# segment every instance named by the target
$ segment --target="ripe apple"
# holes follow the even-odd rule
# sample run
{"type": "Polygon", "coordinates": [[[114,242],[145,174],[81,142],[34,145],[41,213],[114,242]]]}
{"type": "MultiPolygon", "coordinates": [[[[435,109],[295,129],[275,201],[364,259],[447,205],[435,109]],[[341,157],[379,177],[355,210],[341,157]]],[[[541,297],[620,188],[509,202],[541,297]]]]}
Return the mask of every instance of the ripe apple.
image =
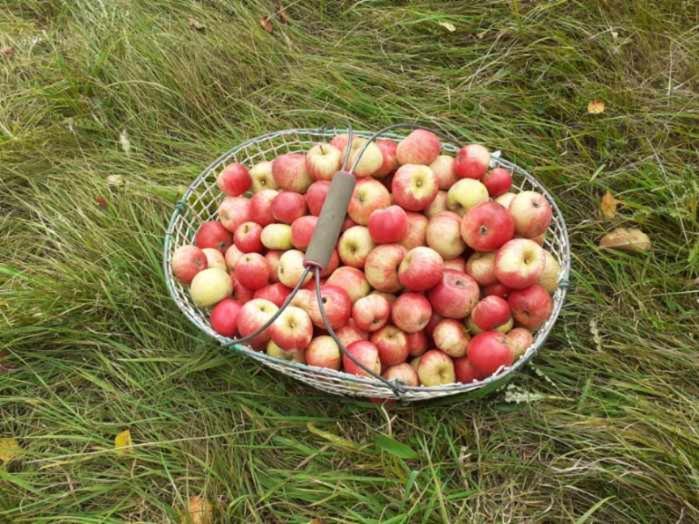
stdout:
{"type": "Polygon", "coordinates": [[[502,366],[510,366],[514,360],[512,351],[506,343],[506,339],[504,334],[492,331],[486,331],[475,336],[471,340],[468,346],[468,358],[472,365],[476,370],[482,379],[493,374],[502,366]]]}
{"type": "Polygon", "coordinates": [[[471,363],[466,356],[454,359],[454,364],[456,379],[459,382],[467,384],[479,379],[479,373],[471,363]]]}
{"type": "Polygon", "coordinates": [[[313,146],[306,154],[306,171],[316,180],[330,180],[340,168],[341,162],[341,150],[330,144],[320,143],[313,146]]]}
{"type": "Polygon", "coordinates": [[[447,197],[447,208],[462,216],[470,209],[475,206],[489,200],[488,192],[486,188],[480,181],[467,178],[459,180],[448,190],[447,197]]]}
{"type": "Polygon", "coordinates": [[[544,233],[549,226],[552,220],[552,209],[550,204],[542,194],[532,191],[524,191],[517,194],[509,205],[509,211],[514,219],[515,228],[518,235],[527,238],[534,238],[544,233]]]}
{"type": "MultiPolygon", "coordinates": [[[[347,134],[335,135],[331,140],[330,144],[337,148],[341,151],[341,157],[344,161],[344,157],[347,152],[346,149],[348,144],[349,138],[347,134]]],[[[353,138],[353,145],[356,149],[356,142],[362,138],[355,135],[353,138]]]]}
{"type": "Polygon", "coordinates": [[[278,282],[258,289],[254,293],[254,298],[262,298],[270,301],[279,307],[281,307],[283,303],[291,292],[291,289],[278,282]]]}
{"type": "Polygon", "coordinates": [[[533,343],[533,334],[528,330],[522,327],[518,327],[513,329],[506,334],[506,343],[510,348],[513,354],[515,360],[519,359],[533,343]]]}
{"type": "Polygon", "coordinates": [[[201,249],[206,248],[214,248],[219,250],[224,253],[233,242],[233,235],[219,221],[209,221],[201,224],[197,231],[194,239],[196,246],[201,249]]]}
{"type": "Polygon", "coordinates": [[[421,211],[427,208],[435,198],[439,190],[437,178],[429,167],[425,165],[409,164],[404,164],[394,174],[391,187],[394,201],[404,209],[410,211],[421,211]]]}
{"type": "Polygon", "coordinates": [[[306,364],[311,366],[322,367],[336,370],[340,369],[342,360],[340,350],[336,341],[330,336],[323,335],[314,338],[309,345],[305,352],[305,356],[306,364]]]}
{"type": "Polygon", "coordinates": [[[287,350],[283,349],[272,340],[270,340],[266,346],[265,352],[270,356],[281,360],[297,362],[298,363],[305,363],[305,353],[304,348],[287,350]]]}
{"type": "Polygon", "coordinates": [[[227,272],[219,268],[208,268],[200,271],[194,276],[191,282],[190,292],[194,303],[199,307],[207,307],[212,306],[232,294],[232,284],[231,279],[227,272]]]}
{"type": "Polygon", "coordinates": [[[250,174],[246,167],[239,163],[233,163],[225,167],[217,177],[217,185],[222,192],[229,196],[235,197],[241,195],[250,189],[252,182],[250,174]]]}
{"type": "Polygon", "coordinates": [[[238,315],[242,306],[231,298],[225,298],[218,303],[212,310],[210,316],[210,322],[213,329],[219,334],[226,337],[234,337],[237,331],[237,323],[238,315]]]}
{"type": "Polygon", "coordinates": [[[227,266],[223,254],[218,249],[210,248],[204,248],[202,251],[205,255],[207,262],[205,267],[217,267],[224,270],[227,270],[227,266]]]}
{"type": "MultiPolygon", "coordinates": [[[[304,264],[304,254],[300,250],[286,250],[281,256],[277,270],[277,276],[279,281],[286,286],[293,289],[300,280],[305,269],[304,264]]],[[[310,272],[304,280],[304,284],[311,280],[312,275],[310,272]]]]}
{"type": "Polygon", "coordinates": [[[469,334],[462,323],[453,319],[443,319],[435,326],[432,337],[437,348],[443,351],[451,357],[461,357],[465,355],[470,338],[469,334]]]}
{"type": "Polygon", "coordinates": [[[343,232],[357,224],[349,218],[346,218],[343,222],[342,226],[341,227],[341,232],[343,232]]]}
{"type": "Polygon", "coordinates": [[[494,283],[483,287],[483,296],[489,296],[494,295],[505,299],[508,298],[509,294],[511,290],[498,282],[494,283]]]}
{"type": "Polygon", "coordinates": [[[365,370],[354,362],[350,356],[356,360],[366,368],[376,374],[381,373],[381,364],[377,347],[369,341],[357,341],[346,347],[346,353],[342,357],[343,367],[346,373],[362,376],[371,376],[365,370]]]}
{"type": "Polygon", "coordinates": [[[272,223],[263,228],[260,237],[261,244],[266,248],[272,250],[283,251],[292,248],[292,228],[287,224],[272,223]]]}
{"type": "Polygon", "coordinates": [[[466,261],[462,257],[458,257],[453,259],[447,260],[444,261],[444,270],[449,269],[460,272],[465,273],[466,271],[466,261]]]}
{"type": "Polygon", "coordinates": [[[368,224],[368,229],[371,237],[374,243],[378,244],[397,243],[404,239],[408,230],[408,218],[406,212],[400,207],[396,205],[391,206],[373,211],[369,217],[368,224]]]}
{"type": "Polygon", "coordinates": [[[271,189],[262,189],[253,195],[250,201],[250,207],[249,220],[257,223],[263,227],[274,222],[274,219],[272,211],[272,202],[279,193],[277,190],[271,189]]]}
{"type": "Polygon", "coordinates": [[[352,319],[350,319],[347,324],[336,331],[337,337],[345,348],[354,342],[361,340],[368,340],[369,336],[368,332],[363,331],[358,329],[356,325],[352,319]]]}
{"type": "Polygon", "coordinates": [[[445,353],[436,349],[428,351],[421,356],[417,368],[417,372],[421,385],[429,387],[455,383],[455,371],[452,359],[445,353]]]}
{"type": "Polygon", "coordinates": [[[470,144],[461,148],[457,154],[454,163],[454,170],[456,177],[461,178],[480,179],[486,172],[489,166],[490,158],[490,154],[487,148],[479,144],[470,144]]]}
{"type": "Polygon", "coordinates": [[[430,218],[426,230],[426,239],[427,245],[438,253],[445,259],[451,259],[457,257],[462,254],[466,246],[461,236],[460,225],[460,217],[455,213],[448,211],[444,211],[430,218]]]}
{"type": "Polygon", "coordinates": [[[527,288],[520,290],[513,290],[508,297],[508,302],[515,320],[523,326],[533,331],[541,327],[550,316],[553,308],[553,303],[550,295],[542,286],[535,284],[527,288]]]}
{"type": "Polygon", "coordinates": [[[266,189],[277,189],[277,185],[274,179],[272,169],[272,161],[262,161],[251,168],[249,172],[252,180],[252,190],[256,195],[256,193],[266,189]]]}
{"type": "Polygon", "coordinates": [[[397,145],[396,142],[390,139],[377,139],[375,142],[382,154],[382,164],[377,171],[373,173],[373,176],[379,178],[384,177],[394,172],[398,166],[398,162],[396,156],[397,145]]]}
{"type": "Polygon", "coordinates": [[[512,315],[508,303],[505,299],[494,295],[490,295],[480,300],[473,309],[470,317],[474,324],[482,331],[500,331],[500,326],[508,326],[511,328],[512,315]]]}
{"type": "Polygon", "coordinates": [[[509,206],[513,199],[515,198],[516,194],[511,192],[507,192],[497,197],[494,201],[498,203],[504,207],[509,210],[509,206]]]}
{"type": "Polygon", "coordinates": [[[327,196],[330,186],[330,182],[325,180],[318,180],[309,187],[305,194],[305,200],[308,208],[311,215],[319,216],[323,205],[327,196]]]}
{"type": "Polygon", "coordinates": [[[371,332],[379,330],[387,323],[391,310],[391,306],[387,300],[382,296],[374,294],[370,294],[357,300],[352,307],[352,316],[358,328],[362,330],[371,332]]]}
{"type": "Polygon", "coordinates": [[[310,243],[318,218],[317,216],[309,215],[300,217],[293,221],[291,225],[291,243],[296,249],[305,250],[310,243]]]}
{"type": "Polygon", "coordinates": [[[408,345],[408,349],[410,357],[414,357],[422,355],[428,348],[428,342],[427,337],[424,331],[418,331],[418,332],[406,334],[408,345]]]}
{"type": "MultiPolygon", "coordinates": [[[[243,305],[238,317],[238,331],[241,337],[246,337],[254,333],[270,320],[273,315],[278,311],[278,307],[270,301],[263,299],[252,299],[243,305]]],[[[257,349],[264,347],[271,338],[270,330],[266,329],[245,343],[257,349]]]]}
{"type": "Polygon", "coordinates": [[[414,212],[407,212],[408,228],[407,233],[400,244],[408,250],[425,244],[426,235],[426,231],[428,224],[428,219],[422,214],[414,212]]]}
{"type": "Polygon", "coordinates": [[[245,253],[240,259],[236,265],[235,270],[235,274],[237,278],[244,287],[253,291],[265,287],[269,281],[270,270],[269,265],[264,257],[258,253],[245,253]]]}
{"type": "MultiPolygon", "coordinates": [[[[244,197],[226,197],[221,203],[217,212],[221,225],[229,231],[234,232],[240,224],[251,220],[250,216],[251,200],[244,197]]],[[[205,246],[209,248],[214,246],[205,246]]]]}
{"type": "Polygon", "coordinates": [[[225,252],[224,259],[227,269],[233,270],[237,262],[243,254],[233,243],[225,252]]]}
{"type": "Polygon", "coordinates": [[[298,193],[287,191],[280,191],[273,200],[271,206],[272,214],[275,220],[286,224],[290,224],[295,220],[305,214],[306,210],[306,204],[304,196],[298,193]]]}
{"type": "Polygon", "coordinates": [[[488,201],[480,204],[468,210],[464,215],[461,221],[461,235],[466,244],[476,251],[485,252],[494,251],[514,237],[514,221],[508,210],[496,203],[488,201]]]}
{"type": "Polygon", "coordinates": [[[234,241],[236,246],[241,252],[245,253],[258,252],[262,251],[263,245],[261,240],[262,228],[259,224],[250,221],[240,224],[236,229],[234,235],[234,241]]]}
{"type": "Polygon", "coordinates": [[[397,298],[395,294],[378,291],[372,291],[371,294],[377,295],[381,296],[387,300],[389,304],[393,304],[397,298]]]}
{"type": "Polygon", "coordinates": [[[429,165],[437,177],[439,188],[442,190],[448,190],[457,179],[457,178],[454,172],[454,158],[448,155],[440,155],[429,165]]]}
{"type": "MultiPolygon", "coordinates": [[[[282,252],[275,250],[270,250],[264,255],[270,269],[270,282],[278,282],[277,271],[282,252]]],[[[264,228],[263,231],[264,234],[264,228]]]]}
{"type": "Polygon", "coordinates": [[[374,247],[374,243],[367,227],[361,226],[353,226],[341,234],[338,244],[338,250],[340,258],[344,264],[353,267],[360,268],[364,267],[368,255],[374,247]]]}
{"type": "Polygon", "coordinates": [[[508,192],[512,185],[512,173],[503,167],[496,167],[485,174],[481,180],[488,190],[491,197],[496,198],[508,192]]]}
{"type": "Polygon", "coordinates": [[[358,177],[366,177],[374,175],[383,165],[383,156],[381,150],[377,144],[373,142],[369,143],[364,151],[367,139],[357,137],[353,142],[351,150],[349,163],[350,169],[354,167],[354,173],[358,177]],[[354,165],[360,154],[362,155],[356,167],[354,165]]]}
{"type": "Polygon", "coordinates": [[[347,213],[354,222],[361,225],[366,226],[373,211],[387,207],[391,205],[391,196],[388,190],[377,180],[370,178],[366,178],[358,181],[354,189],[349,204],[347,213]]]}
{"type": "Polygon", "coordinates": [[[406,253],[406,249],[401,244],[383,244],[374,248],[366,258],[364,271],[366,279],[371,286],[379,291],[393,293],[399,291],[402,287],[399,281],[398,274],[398,268],[406,253]]]}
{"type": "MultiPolygon", "coordinates": [[[[326,284],[321,286],[321,296],[325,314],[330,324],[333,329],[338,329],[347,324],[352,312],[352,303],[347,292],[343,289],[336,286],[326,284]]],[[[312,291],[307,311],[315,325],[322,329],[325,327],[320,311],[317,299],[316,292],[312,291]]]]}
{"type": "Polygon", "coordinates": [[[558,283],[561,267],[557,259],[548,251],[544,249],[544,253],[546,260],[544,270],[541,275],[538,282],[547,292],[552,293],[558,288],[558,283]]]}
{"type": "Polygon", "coordinates": [[[523,289],[537,282],[541,276],[544,270],[546,259],[543,249],[531,239],[515,238],[504,244],[497,252],[495,263],[495,274],[498,281],[508,287],[514,289],[523,289]]]}
{"type": "Polygon", "coordinates": [[[441,148],[441,143],[439,137],[432,132],[424,129],[415,129],[409,135],[399,142],[396,152],[396,156],[399,164],[403,165],[412,164],[420,164],[428,166],[434,162],[440,154],[441,148]]]}
{"type": "Polygon", "coordinates": [[[297,349],[304,349],[308,346],[312,339],[313,333],[313,324],[308,313],[304,310],[298,307],[289,305],[285,308],[269,328],[270,335],[275,344],[286,350],[297,349]]]}
{"type": "Polygon", "coordinates": [[[497,283],[497,279],[495,275],[495,268],[496,252],[486,253],[480,253],[476,252],[469,257],[466,263],[466,273],[472,277],[477,283],[483,286],[493,285],[497,283]]]}
{"type": "Polygon", "coordinates": [[[443,260],[440,254],[428,247],[421,246],[414,248],[407,252],[400,265],[398,275],[400,284],[410,291],[424,291],[432,288],[441,280],[443,269],[443,260]]]}
{"type": "Polygon", "coordinates": [[[425,211],[425,215],[429,218],[431,218],[442,212],[447,211],[447,192],[439,190],[437,194],[432,202],[425,211]]]}
{"type": "Polygon", "coordinates": [[[407,338],[406,334],[396,327],[392,325],[388,325],[372,334],[370,341],[378,348],[380,360],[384,367],[396,365],[405,362],[409,353],[407,338]]]}
{"type": "Polygon", "coordinates": [[[197,273],[207,267],[207,258],[202,249],[192,245],[184,245],[179,247],[174,251],[171,264],[173,275],[181,282],[185,284],[189,284],[197,273]]]}
{"type": "Polygon", "coordinates": [[[442,279],[429,293],[429,300],[435,312],[444,317],[455,319],[461,319],[466,317],[479,300],[480,292],[477,282],[472,278],[466,274],[451,270],[445,270],[442,275],[442,279]]]}
{"type": "Polygon", "coordinates": [[[277,185],[281,189],[303,194],[306,191],[313,181],[306,169],[305,153],[286,153],[275,158],[272,163],[272,174],[277,185]]]}
{"type": "Polygon", "coordinates": [[[424,330],[426,334],[430,337],[432,337],[434,330],[439,322],[441,321],[443,317],[435,312],[433,308],[433,312],[430,320],[424,330]]]}
{"type": "Polygon", "coordinates": [[[356,268],[348,266],[341,266],[334,271],[327,280],[327,284],[339,287],[345,290],[353,303],[365,296],[369,294],[370,288],[369,284],[363,272],[356,268]]]}
{"type": "Polygon", "coordinates": [[[416,371],[411,365],[406,362],[389,367],[383,374],[383,378],[390,381],[396,381],[404,385],[411,387],[418,386],[419,380],[416,371]]]}
{"type": "Polygon", "coordinates": [[[231,296],[237,303],[243,304],[247,302],[253,298],[253,291],[249,289],[242,285],[236,276],[234,271],[231,271],[229,276],[232,288],[232,292],[231,296]]]}
{"type": "Polygon", "coordinates": [[[411,292],[405,292],[399,296],[392,306],[391,313],[393,324],[406,333],[413,333],[422,330],[427,326],[432,314],[432,308],[430,303],[422,294],[411,292]]]}
{"type": "Polygon", "coordinates": [[[330,276],[338,267],[340,263],[339,255],[336,249],[333,249],[327,265],[322,269],[321,273],[321,277],[325,278],[330,276]]]}

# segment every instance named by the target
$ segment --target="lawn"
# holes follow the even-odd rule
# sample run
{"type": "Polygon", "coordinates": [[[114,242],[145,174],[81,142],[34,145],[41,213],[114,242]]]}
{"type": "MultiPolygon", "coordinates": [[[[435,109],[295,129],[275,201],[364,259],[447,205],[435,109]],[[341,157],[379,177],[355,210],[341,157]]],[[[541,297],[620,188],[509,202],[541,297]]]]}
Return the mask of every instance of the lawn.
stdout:
{"type": "Polygon", "coordinates": [[[0,0],[0,387],[0,523],[176,522],[191,496],[210,500],[217,522],[678,522],[699,522],[699,60],[699,7],[691,0],[317,1],[285,1],[287,20],[267,1],[0,0]],[[507,389],[480,399],[454,398],[420,404],[384,406],[326,395],[222,349],[192,326],[169,298],[160,262],[164,227],[182,190],[211,160],[240,141],[274,129],[334,125],[371,129],[406,120],[427,122],[494,148],[535,175],[556,195],[569,227],[573,256],[569,299],[544,349],[507,389]],[[640,228],[651,237],[652,249],[644,253],[601,250],[598,239],[617,226],[640,228]],[[614,218],[600,215],[600,199],[607,190],[623,203],[614,218]],[[130,450],[114,451],[114,436],[128,428],[134,445],[130,450]],[[593,99],[605,102],[605,112],[590,115],[586,108],[593,99]],[[259,19],[270,15],[268,33],[259,19]]]}

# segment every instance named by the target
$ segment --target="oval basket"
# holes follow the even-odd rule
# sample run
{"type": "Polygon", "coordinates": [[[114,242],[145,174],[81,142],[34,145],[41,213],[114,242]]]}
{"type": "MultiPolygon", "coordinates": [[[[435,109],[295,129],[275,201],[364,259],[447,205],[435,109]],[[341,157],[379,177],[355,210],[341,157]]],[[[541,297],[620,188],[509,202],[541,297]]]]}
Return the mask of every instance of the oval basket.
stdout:
{"type": "MultiPolygon", "coordinates": [[[[243,345],[235,344],[234,340],[217,334],[210,325],[207,311],[194,306],[186,287],[172,277],[171,258],[175,249],[184,244],[190,244],[200,223],[215,218],[217,209],[224,196],[216,185],[217,174],[229,163],[238,162],[250,166],[288,152],[304,152],[317,142],[327,141],[337,134],[347,133],[347,129],[323,128],[319,129],[290,129],[273,132],[248,140],[224,153],[204,170],[190,185],[172,214],[165,237],[163,259],[165,277],[171,296],[188,319],[200,329],[223,345],[258,361],[265,365],[314,387],[333,394],[388,399],[399,399],[394,390],[374,378],[357,376],[338,371],[277,359],[243,345]]],[[[535,178],[519,167],[499,157],[499,153],[493,153],[493,162],[513,171],[513,188],[520,190],[534,190],[544,194],[553,207],[553,220],[545,239],[545,246],[559,262],[562,268],[558,288],[553,295],[553,310],[549,319],[535,334],[533,343],[521,358],[511,366],[501,368],[493,375],[483,380],[465,384],[457,383],[434,387],[404,387],[400,399],[404,401],[426,400],[468,392],[484,388],[491,390],[530,360],[543,344],[558,317],[565,298],[570,265],[570,247],[564,219],[552,196],[535,178]]],[[[443,151],[453,154],[460,149],[452,143],[443,143],[443,151]]],[[[405,135],[386,132],[385,137],[400,141],[405,135]]],[[[355,135],[367,138],[373,133],[365,131],[353,131],[355,135]]]]}

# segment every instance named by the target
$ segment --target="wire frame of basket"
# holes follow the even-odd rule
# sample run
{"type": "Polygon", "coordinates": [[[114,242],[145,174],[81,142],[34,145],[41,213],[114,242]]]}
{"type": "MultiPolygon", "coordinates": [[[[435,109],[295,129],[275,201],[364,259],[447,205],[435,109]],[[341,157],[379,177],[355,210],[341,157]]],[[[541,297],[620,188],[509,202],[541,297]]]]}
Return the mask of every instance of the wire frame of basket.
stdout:
{"type": "MultiPolygon", "coordinates": [[[[218,207],[224,197],[216,183],[217,176],[226,165],[235,162],[250,166],[288,152],[305,152],[316,143],[330,140],[334,135],[347,133],[347,129],[321,128],[317,129],[290,129],[273,132],[250,139],[234,147],[215,160],[194,180],[176,206],[168,225],[164,241],[163,264],[167,286],[174,301],[191,322],[222,345],[245,355],[275,370],[321,390],[338,395],[384,399],[399,399],[395,391],[375,378],[358,376],[338,371],[275,358],[220,335],[211,328],[207,311],[194,305],[188,290],[172,276],[171,263],[173,252],[179,246],[192,243],[198,227],[202,222],[215,219],[218,207]]],[[[550,193],[531,175],[516,165],[501,158],[498,152],[492,155],[494,164],[510,169],[513,174],[513,189],[538,191],[546,197],[553,209],[553,218],[545,240],[545,246],[561,265],[558,288],[553,294],[553,310],[547,321],[535,332],[533,342],[521,357],[510,366],[503,367],[485,379],[466,384],[458,383],[432,387],[416,386],[403,386],[400,401],[415,401],[439,398],[469,392],[490,386],[495,387],[528,362],[542,346],[556,321],[565,299],[570,268],[570,246],[564,218],[550,193]]],[[[460,148],[451,143],[443,143],[443,150],[454,155],[460,148]]],[[[388,132],[385,137],[400,141],[405,135],[388,132]]],[[[353,130],[356,136],[369,138],[373,132],[353,130]]]]}

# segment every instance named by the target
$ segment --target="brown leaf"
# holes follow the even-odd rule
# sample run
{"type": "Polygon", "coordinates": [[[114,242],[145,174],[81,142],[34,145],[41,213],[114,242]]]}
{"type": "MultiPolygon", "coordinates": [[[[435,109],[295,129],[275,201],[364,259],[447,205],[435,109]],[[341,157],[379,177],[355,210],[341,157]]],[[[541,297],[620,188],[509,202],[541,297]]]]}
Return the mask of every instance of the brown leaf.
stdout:
{"type": "Polygon", "coordinates": [[[283,23],[285,23],[285,24],[289,22],[289,18],[286,12],[286,10],[281,1],[277,1],[276,11],[276,15],[279,20],[283,23]]]}
{"type": "Polygon", "coordinates": [[[130,453],[132,449],[133,444],[130,432],[128,429],[119,433],[115,436],[114,443],[114,448],[117,454],[122,455],[126,455],[130,453]]]}
{"type": "Polygon", "coordinates": [[[199,496],[191,496],[188,501],[185,513],[182,515],[181,524],[213,524],[213,507],[209,501],[199,496]]]}
{"type": "Polygon", "coordinates": [[[202,32],[206,29],[206,25],[196,19],[192,17],[189,17],[188,22],[189,27],[194,30],[202,32]]]}
{"type": "Polygon", "coordinates": [[[617,200],[610,191],[607,191],[601,200],[600,204],[600,208],[603,216],[609,219],[614,218],[618,205],[621,204],[621,201],[617,200]]]}
{"type": "Polygon", "coordinates": [[[105,209],[108,207],[108,203],[105,197],[101,196],[97,196],[95,199],[96,204],[100,207],[100,208],[105,209]]]}
{"type": "Polygon", "coordinates": [[[15,53],[15,49],[11,47],[7,46],[0,48],[0,55],[4,56],[5,58],[10,59],[14,57],[15,53]]]}
{"type": "Polygon", "coordinates": [[[273,29],[271,19],[268,15],[264,17],[260,18],[259,22],[261,26],[266,32],[271,33],[272,33],[273,29]]]}
{"type": "Polygon", "coordinates": [[[604,113],[605,109],[605,105],[604,101],[598,100],[593,100],[588,103],[587,110],[588,114],[599,114],[604,113]]]}
{"type": "Polygon", "coordinates": [[[617,249],[630,252],[641,253],[651,250],[651,241],[647,234],[636,228],[618,228],[603,236],[599,243],[600,247],[608,249],[617,249]]]}

